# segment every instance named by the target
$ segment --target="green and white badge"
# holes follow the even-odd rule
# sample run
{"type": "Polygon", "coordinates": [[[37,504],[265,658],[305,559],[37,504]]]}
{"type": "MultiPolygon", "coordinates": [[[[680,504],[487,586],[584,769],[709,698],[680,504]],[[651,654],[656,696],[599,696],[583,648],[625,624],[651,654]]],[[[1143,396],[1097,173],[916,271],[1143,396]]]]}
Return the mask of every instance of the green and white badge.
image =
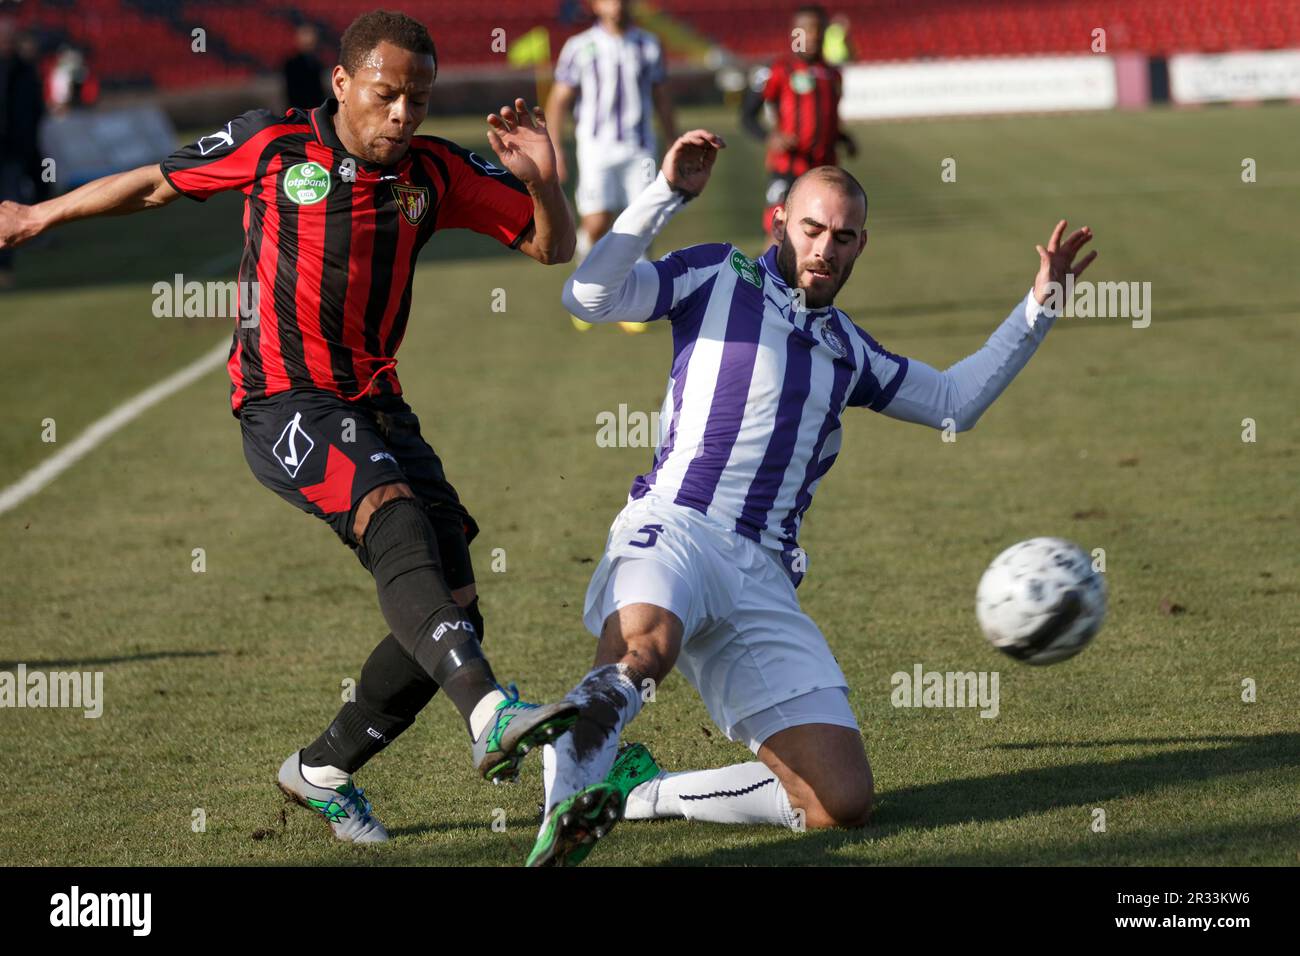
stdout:
{"type": "Polygon", "coordinates": [[[283,184],[284,194],[297,205],[311,205],[319,202],[327,196],[331,187],[331,180],[327,168],[316,162],[304,162],[290,167],[285,174],[283,184]]]}

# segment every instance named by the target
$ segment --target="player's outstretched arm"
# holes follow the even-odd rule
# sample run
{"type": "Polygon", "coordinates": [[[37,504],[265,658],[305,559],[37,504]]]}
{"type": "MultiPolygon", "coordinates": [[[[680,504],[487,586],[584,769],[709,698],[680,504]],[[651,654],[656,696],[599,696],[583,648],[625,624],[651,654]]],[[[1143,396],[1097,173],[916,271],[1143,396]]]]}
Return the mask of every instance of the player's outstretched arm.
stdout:
{"type": "Polygon", "coordinates": [[[0,203],[0,249],[14,248],[63,223],[97,216],[126,214],[163,206],[175,200],[181,195],[168,184],[157,163],[95,180],[56,198],[31,206],[9,201],[0,203]]]}
{"type": "Polygon", "coordinates": [[[523,98],[517,98],[513,107],[508,106],[487,117],[489,142],[502,164],[526,186],[534,206],[534,222],[517,249],[545,265],[571,261],[576,245],[576,229],[558,177],[556,155],[547,127],[545,115],[540,107],[529,108],[523,98]]]}
{"type": "Polygon", "coordinates": [[[708,130],[696,129],[679,136],[666,154],[659,176],[619,215],[609,233],[599,240],[565,285],[561,299],[571,314],[587,322],[646,321],[661,315],[660,274],[653,263],[641,260],[657,233],[683,204],[699,195],[707,183],[718,152],[726,143],[708,130]]]}
{"type": "Polygon", "coordinates": [[[888,416],[937,428],[964,431],[974,427],[981,415],[1002,393],[1035,352],[1054,322],[1057,315],[1045,306],[1054,283],[1063,284],[1067,275],[1079,276],[1097,256],[1095,251],[1078,260],[1078,252],[1093,236],[1087,226],[1062,239],[1067,223],[1063,220],[1057,223],[1046,247],[1036,246],[1041,264],[1032,289],[979,350],[941,372],[921,362],[908,358],[896,374],[904,376],[892,398],[880,410],[888,416]]]}

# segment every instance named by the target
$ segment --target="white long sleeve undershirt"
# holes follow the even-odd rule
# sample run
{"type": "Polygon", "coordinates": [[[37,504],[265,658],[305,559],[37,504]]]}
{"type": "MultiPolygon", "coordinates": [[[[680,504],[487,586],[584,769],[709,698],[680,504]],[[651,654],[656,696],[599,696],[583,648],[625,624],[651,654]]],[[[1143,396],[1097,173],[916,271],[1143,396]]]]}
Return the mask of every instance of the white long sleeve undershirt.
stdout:
{"type": "Polygon", "coordinates": [[[942,429],[952,426],[955,431],[966,431],[973,427],[983,413],[1000,395],[1029,360],[1055,321],[1055,316],[1037,304],[1031,291],[998,327],[981,348],[942,371],[909,357],[904,379],[891,400],[881,411],[889,417],[942,429]]]}

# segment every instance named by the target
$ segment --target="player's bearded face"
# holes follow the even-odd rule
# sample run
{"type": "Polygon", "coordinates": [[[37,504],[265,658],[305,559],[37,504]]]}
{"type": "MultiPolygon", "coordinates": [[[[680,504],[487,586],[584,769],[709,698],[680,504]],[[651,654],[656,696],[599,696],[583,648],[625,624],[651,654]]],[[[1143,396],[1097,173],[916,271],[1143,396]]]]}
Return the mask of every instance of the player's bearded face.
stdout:
{"type": "Polygon", "coordinates": [[[862,226],[861,204],[810,185],[785,206],[786,220],[777,255],[778,267],[788,286],[804,290],[806,308],[817,309],[829,306],[850,276],[855,262],[865,243],[865,231],[862,226]],[[805,200],[804,193],[815,191],[822,194],[805,200]]]}
{"type": "Polygon", "coordinates": [[[336,69],[333,79],[335,96],[340,102],[339,119],[346,128],[345,145],[363,159],[383,165],[391,165],[399,161],[409,149],[412,136],[425,118],[434,78],[433,57],[401,49],[385,41],[377,45],[351,77],[340,67],[336,69]]]}

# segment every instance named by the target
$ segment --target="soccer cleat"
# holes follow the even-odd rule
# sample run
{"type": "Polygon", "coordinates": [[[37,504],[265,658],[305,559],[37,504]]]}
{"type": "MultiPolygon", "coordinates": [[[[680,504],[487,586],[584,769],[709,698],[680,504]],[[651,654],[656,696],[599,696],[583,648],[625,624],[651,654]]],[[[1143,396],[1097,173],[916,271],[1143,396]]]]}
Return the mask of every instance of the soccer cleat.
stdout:
{"type": "Polygon", "coordinates": [[[645,322],[637,322],[623,321],[618,323],[619,327],[625,332],[629,334],[638,334],[647,331],[649,325],[645,322]]]}
{"type": "Polygon", "coordinates": [[[371,804],[364,797],[364,791],[354,786],[351,780],[345,785],[334,790],[313,785],[301,773],[301,751],[297,751],[286,759],[279,770],[278,785],[287,798],[318,814],[327,822],[335,837],[346,842],[363,843],[387,842],[388,834],[383,825],[371,813],[371,804]]]}
{"type": "Polygon", "coordinates": [[[622,806],[626,808],[629,796],[637,787],[656,778],[663,772],[647,748],[641,743],[632,743],[621,748],[615,761],[604,781],[620,791],[622,806]]]}
{"type": "Polygon", "coordinates": [[[495,783],[509,782],[517,778],[519,765],[525,755],[538,745],[549,743],[565,732],[577,721],[578,706],[567,699],[551,704],[540,705],[520,701],[518,691],[512,683],[508,690],[501,689],[508,697],[498,705],[491,722],[473,742],[472,748],[474,764],[484,778],[495,783]]]}
{"type": "Polygon", "coordinates": [[[604,780],[583,789],[557,804],[545,821],[535,844],[526,861],[527,867],[564,866],[576,866],[586,858],[597,841],[606,835],[621,818],[622,794],[618,787],[604,780]]]}
{"type": "Polygon", "coordinates": [[[593,324],[580,319],[570,314],[571,321],[576,330],[582,332],[588,331],[593,328],[593,324]]]}

